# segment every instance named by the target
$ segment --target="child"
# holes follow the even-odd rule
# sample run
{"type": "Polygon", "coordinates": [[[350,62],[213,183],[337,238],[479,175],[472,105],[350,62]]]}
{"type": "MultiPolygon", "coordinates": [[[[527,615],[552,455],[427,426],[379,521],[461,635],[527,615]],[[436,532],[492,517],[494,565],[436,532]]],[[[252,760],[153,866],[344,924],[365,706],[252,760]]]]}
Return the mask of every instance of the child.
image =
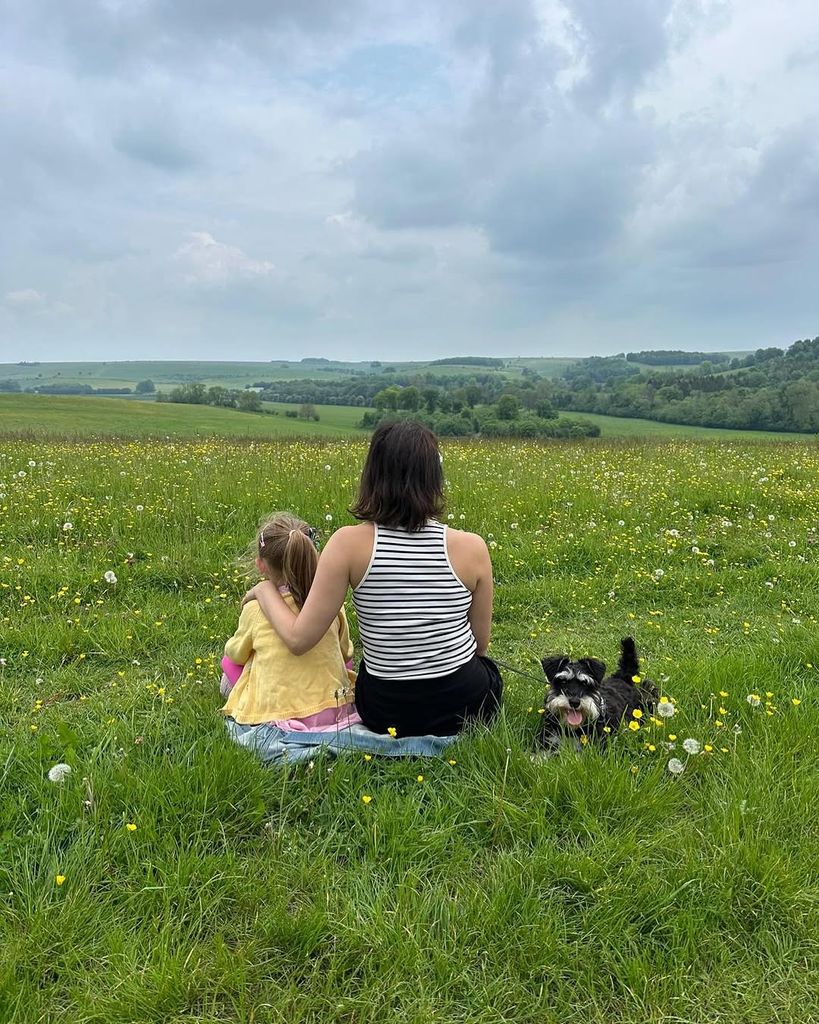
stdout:
{"type": "MultiPolygon", "coordinates": [[[[256,601],[250,601],[242,609],[236,634],[226,643],[221,691],[228,699],[221,712],[241,725],[271,724],[283,730],[317,732],[333,730],[360,722],[351,698],[356,676],[347,670],[353,651],[343,607],[325,635],[314,648],[300,656],[291,654],[262,612],[256,601]]],[[[288,605],[296,611],[302,607],[312,584],[318,560],[314,531],[303,521],[288,513],[276,513],[263,524],[254,543],[255,564],[258,571],[276,585],[288,605]]]]}

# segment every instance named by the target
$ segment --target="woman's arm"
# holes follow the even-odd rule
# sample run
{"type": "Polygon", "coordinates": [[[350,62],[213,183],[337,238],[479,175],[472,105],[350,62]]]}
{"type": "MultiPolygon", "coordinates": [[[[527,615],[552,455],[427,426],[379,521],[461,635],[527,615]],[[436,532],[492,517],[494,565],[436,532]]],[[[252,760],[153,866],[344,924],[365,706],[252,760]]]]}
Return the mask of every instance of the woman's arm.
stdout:
{"type": "Polygon", "coordinates": [[[250,593],[258,602],[262,610],[291,653],[298,655],[303,654],[315,646],[328,630],[343,605],[349,583],[349,565],[342,531],[338,531],[327,543],[321,555],[312,587],[301,611],[295,614],[284,601],[274,585],[267,580],[257,584],[250,593]]]}
{"type": "Polygon", "coordinates": [[[483,539],[474,534],[474,562],[476,569],[476,583],[468,616],[471,628],[476,640],[478,655],[485,655],[490,641],[491,625],[493,606],[493,573],[488,549],[483,539]]]}

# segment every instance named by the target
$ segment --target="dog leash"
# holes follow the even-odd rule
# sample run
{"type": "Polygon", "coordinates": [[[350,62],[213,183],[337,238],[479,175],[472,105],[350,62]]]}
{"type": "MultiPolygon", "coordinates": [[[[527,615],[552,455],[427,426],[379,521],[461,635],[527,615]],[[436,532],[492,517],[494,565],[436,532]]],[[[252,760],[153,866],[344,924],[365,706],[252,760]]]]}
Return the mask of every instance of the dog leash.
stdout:
{"type": "Polygon", "coordinates": [[[499,666],[520,675],[538,682],[541,686],[545,685],[547,681],[544,676],[536,676],[533,674],[522,670],[496,657],[492,656],[492,660],[499,666]]]}

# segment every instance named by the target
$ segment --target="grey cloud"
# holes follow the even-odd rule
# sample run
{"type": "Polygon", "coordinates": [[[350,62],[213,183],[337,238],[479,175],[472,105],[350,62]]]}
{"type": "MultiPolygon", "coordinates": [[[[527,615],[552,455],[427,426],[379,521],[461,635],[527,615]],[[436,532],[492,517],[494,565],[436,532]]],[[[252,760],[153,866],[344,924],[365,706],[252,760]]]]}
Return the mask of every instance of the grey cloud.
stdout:
{"type": "Polygon", "coordinates": [[[184,171],[196,165],[199,161],[193,150],[177,137],[176,133],[163,123],[142,123],[124,127],[114,137],[114,147],[130,158],[169,172],[184,171]]]}
{"type": "Polygon", "coordinates": [[[586,64],[586,72],[575,88],[580,99],[603,104],[612,99],[629,100],[648,73],[665,60],[669,44],[668,19],[673,0],[617,0],[616,4],[596,0],[563,0],[572,17],[580,43],[580,51],[586,64]]]}
{"type": "Polygon", "coordinates": [[[394,229],[410,227],[443,227],[464,222],[469,215],[470,180],[458,154],[444,152],[433,138],[407,143],[397,142],[381,149],[362,154],[353,161],[351,168],[354,178],[355,205],[361,215],[383,228],[394,229]]]}

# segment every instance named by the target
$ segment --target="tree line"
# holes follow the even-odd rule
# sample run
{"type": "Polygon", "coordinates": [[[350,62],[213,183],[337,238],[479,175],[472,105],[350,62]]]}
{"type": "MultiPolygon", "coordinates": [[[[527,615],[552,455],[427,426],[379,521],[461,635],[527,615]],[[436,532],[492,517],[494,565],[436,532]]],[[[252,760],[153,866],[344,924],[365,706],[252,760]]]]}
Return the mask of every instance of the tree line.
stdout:
{"type": "Polygon", "coordinates": [[[562,378],[555,381],[551,398],[558,409],[655,420],[664,422],[715,427],[813,433],[819,432],[819,338],[798,340],[787,349],[771,348],[760,349],[743,358],[731,359],[727,368],[717,369],[709,361],[690,371],[642,371],[621,357],[583,359],[566,370],[562,378]]]}

